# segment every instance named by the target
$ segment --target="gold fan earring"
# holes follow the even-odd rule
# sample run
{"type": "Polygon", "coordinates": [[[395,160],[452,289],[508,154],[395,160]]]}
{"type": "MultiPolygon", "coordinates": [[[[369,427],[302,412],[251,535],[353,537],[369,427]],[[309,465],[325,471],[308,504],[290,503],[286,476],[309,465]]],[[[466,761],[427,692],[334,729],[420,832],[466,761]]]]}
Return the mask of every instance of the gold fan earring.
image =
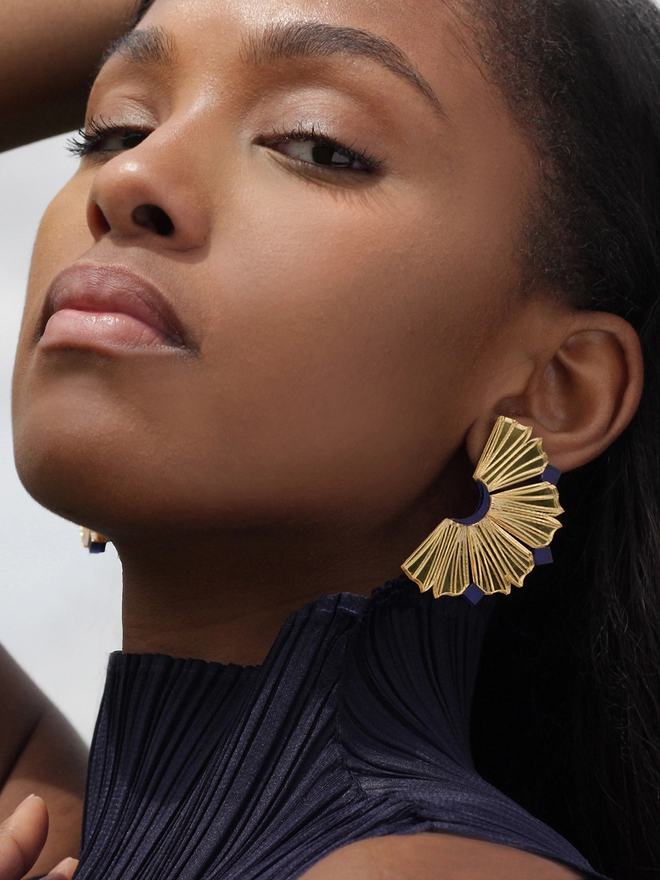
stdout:
{"type": "Polygon", "coordinates": [[[525,578],[535,566],[552,562],[550,543],[561,524],[555,517],[562,513],[556,485],[561,473],[549,464],[540,440],[531,437],[532,430],[510,418],[499,417],[494,427],[473,475],[479,490],[479,504],[474,514],[466,519],[445,519],[402,566],[403,571],[425,592],[432,590],[435,597],[463,595],[471,604],[476,604],[486,595],[511,592],[512,586],[521,587],[525,578]]]}

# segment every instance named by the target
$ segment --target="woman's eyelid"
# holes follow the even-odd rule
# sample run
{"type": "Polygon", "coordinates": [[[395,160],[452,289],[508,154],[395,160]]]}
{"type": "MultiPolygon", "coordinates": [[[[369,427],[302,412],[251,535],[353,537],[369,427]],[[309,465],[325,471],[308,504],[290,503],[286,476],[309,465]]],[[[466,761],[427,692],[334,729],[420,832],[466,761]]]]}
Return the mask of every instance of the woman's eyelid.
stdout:
{"type": "Polygon", "coordinates": [[[130,89],[117,88],[101,89],[94,85],[87,106],[84,127],[86,131],[91,131],[99,127],[140,131],[153,130],[161,123],[166,108],[157,106],[149,93],[145,93],[140,89],[134,92],[130,89]]]}
{"type": "Polygon", "coordinates": [[[88,119],[84,128],[79,131],[77,135],[70,139],[67,146],[69,151],[80,158],[85,158],[89,156],[101,156],[105,153],[114,153],[132,149],[148,137],[154,129],[132,124],[124,124],[100,117],[88,119]],[[106,149],[100,148],[104,141],[113,138],[125,138],[125,143],[120,143],[117,147],[106,149]],[[140,139],[136,142],[131,142],[131,138],[135,139],[136,137],[140,139]]]}
{"type": "Polygon", "coordinates": [[[366,173],[371,173],[374,169],[372,165],[351,151],[340,147],[310,139],[296,138],[286,138],[270,145],[271,149],[295,161],[323,171],[339,171],[343,170],[366,173]],[[314,156],[315,150],[320,147],[326,149],[325,157],[327,161],[323,162],[314,156]],[[310,155],[306,155],[309,151],[310,155]]]}
{"type": "Polygon", "coordinates": [[[102,115],[107,117],[118,116],[134,118],[155,123],[158,117],[166,113],[170,103],[170,94],[161,88],[156,90],[150,78],[121,75],[108,76],[103,69],[93,83],[87,102],[86,118],[93,118],[102,115]]]}
{"type": "Polygon", "coordinates": [[[301,144],[315,144],[331,148],[339,153],[364,165],[366,170],[374,172],[380,169],[385,163],[385,159],[363,146],[358,138],[347,138],[337,137],[332,133],[332,129],[326,130],[324,126],[299,122],[295,127],[283,125],[274,127],[265,134],[257,136],[254,140],[256,144],[274,149],[279,146],[301,144]]]}
{"type": "Polygon", "coordinates": [[[84,130],[89,134],[104,134],[123,131],[128,132],[147,132],[151,133],[156,126],[147,123],[143,120],[138,120],[121,116],[117,117],[102,114],[91,117],[86,121],[84,130]]]}

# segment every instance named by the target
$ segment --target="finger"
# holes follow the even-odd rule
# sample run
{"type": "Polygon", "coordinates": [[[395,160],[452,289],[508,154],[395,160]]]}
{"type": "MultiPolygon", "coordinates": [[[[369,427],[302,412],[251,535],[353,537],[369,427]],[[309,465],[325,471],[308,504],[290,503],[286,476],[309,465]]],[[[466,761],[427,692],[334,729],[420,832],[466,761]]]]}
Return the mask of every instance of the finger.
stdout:
{"type": "Polygon", "coordinates": [[[71,880],[72,876],[76,869],[78,864],[78,860],[71,858],[66,858],[50,871],[48,875],[42,880],[71,880]]]}
{"type": "Polygon", "coordinates": [[[0,825],[0,880],[18,880],[32,867],[45,843],[48,831],[48,813],[43,800],[35,795],[31,795],[19,805],[11,816],[0,825]]]}

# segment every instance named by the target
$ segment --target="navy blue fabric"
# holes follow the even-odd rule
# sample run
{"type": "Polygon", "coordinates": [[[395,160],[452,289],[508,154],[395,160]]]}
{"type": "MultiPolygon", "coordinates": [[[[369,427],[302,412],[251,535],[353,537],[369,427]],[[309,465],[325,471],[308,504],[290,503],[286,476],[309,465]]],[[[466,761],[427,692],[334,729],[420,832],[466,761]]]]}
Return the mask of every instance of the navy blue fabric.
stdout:
{"type": "Polygon", "coordinates": [[[475,607],[460,599],[434,600],[402,577],[367,598],[345,593],[318,600],[289,617],[262,666],[245,668],[153,655],[113,654],[91,756],[78,880],[294,880],[330,852],[352,842],[376,836],[436,831],[471,837],[519,848],[561,862],[592,878],[600,877],[564,839],[485,782],[474,770],[469,745],[469,715],[482,638],[490,613],[487,599],[475,607]]]}

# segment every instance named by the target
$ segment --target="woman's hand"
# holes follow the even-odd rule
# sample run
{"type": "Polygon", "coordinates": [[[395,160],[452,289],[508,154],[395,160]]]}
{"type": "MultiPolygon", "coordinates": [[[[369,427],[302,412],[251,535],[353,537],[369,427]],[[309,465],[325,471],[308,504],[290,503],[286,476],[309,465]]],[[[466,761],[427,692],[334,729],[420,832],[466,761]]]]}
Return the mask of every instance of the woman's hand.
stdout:
{"type": "Polygon", "coordinates": [[[117,38],[130,26],[139,6],[138,0],[86,0],[85,4],[74,0],[3,0],[0,4],[0,33],[2,37],[2,50],[0,54],[0,151],[78,127],[82,125],[87,94],[100,59],[108,43],[117,38]]]}
{"type": "MultiPolygon", "coordinates": [[[[0,880],[19,880],[28,873],[36,861],[45,843],[48,832],[48,814],[44,800],[34,795],[29,795],[0,826],[0,880]]],[[[65,859],[47,875],[47,880],[70,880],[77,865],[76,859],[65,859]]]]}

